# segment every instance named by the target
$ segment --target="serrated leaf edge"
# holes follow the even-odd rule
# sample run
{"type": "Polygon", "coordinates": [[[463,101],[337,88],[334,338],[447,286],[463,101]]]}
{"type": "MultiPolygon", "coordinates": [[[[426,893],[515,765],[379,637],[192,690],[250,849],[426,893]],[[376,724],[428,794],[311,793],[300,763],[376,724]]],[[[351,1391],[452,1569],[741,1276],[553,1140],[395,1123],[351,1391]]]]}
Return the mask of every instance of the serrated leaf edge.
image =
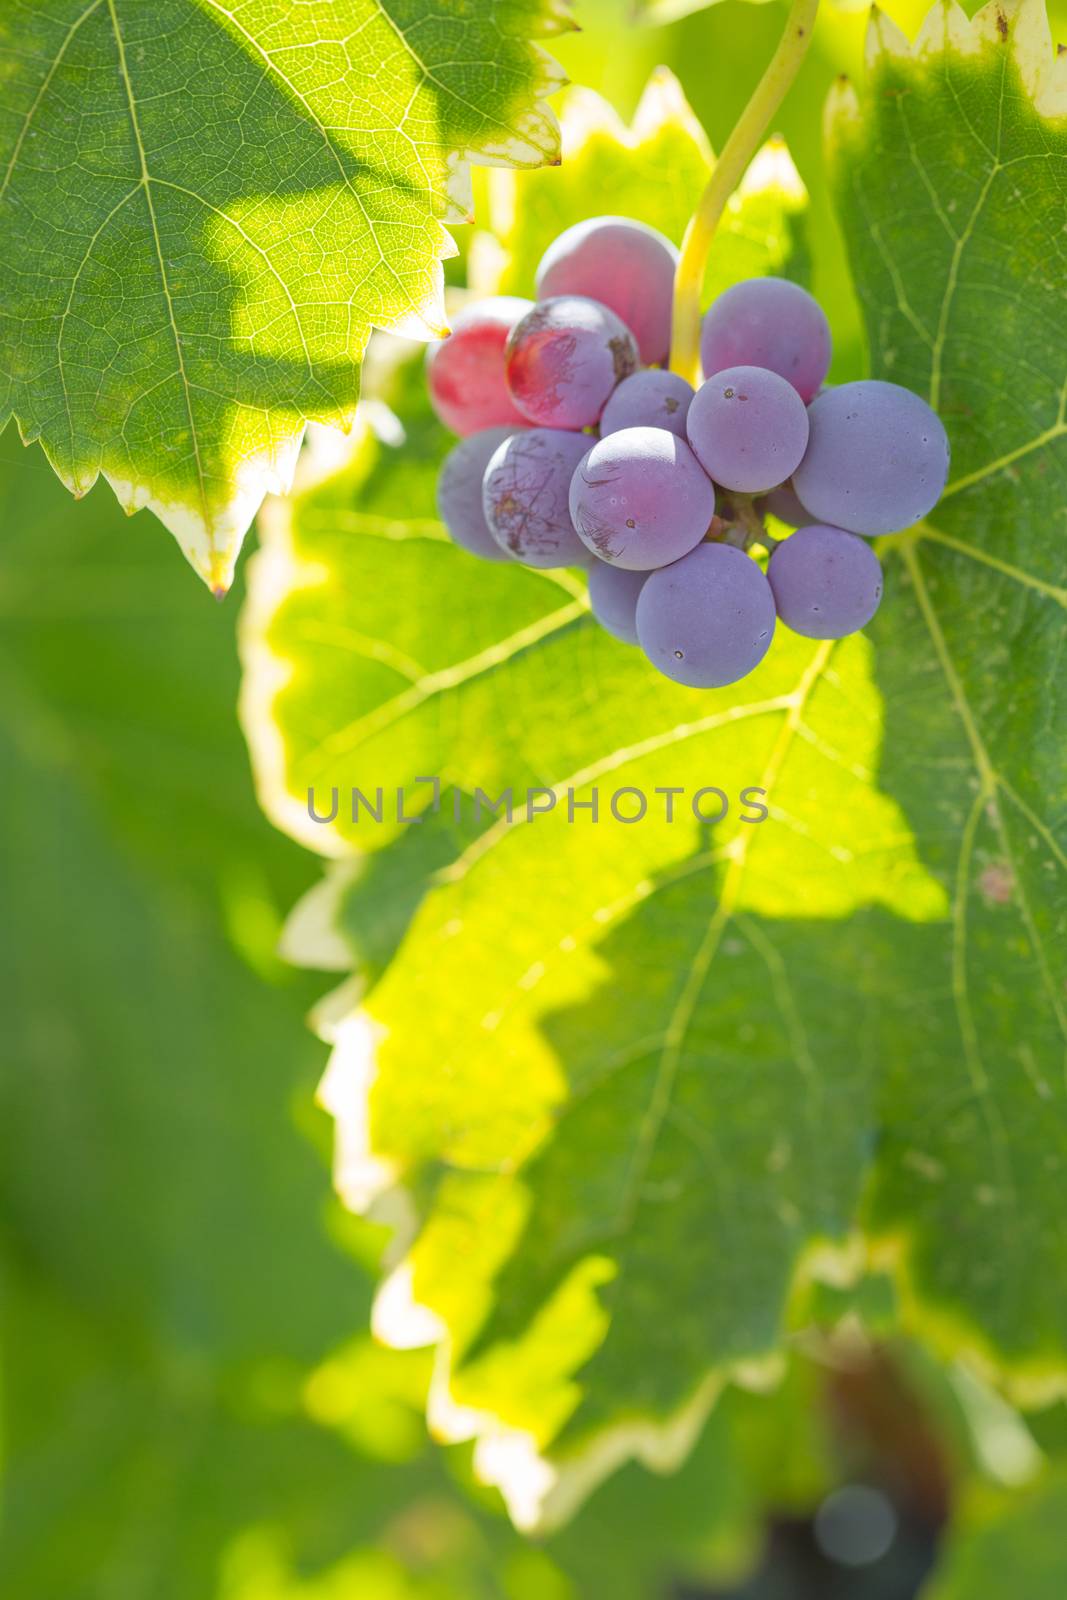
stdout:
{"type": "MultiPolygon", "coordinates": [[[[46,458],[67,489],[78,499],[86,495],[103,476],[128,514],[148,508],[175,538],[186,559],[216,597],[221,598],[229,591],[244,538],[267,495],[288,493],[307,422],[313,420],[348,432],[355,423],[357,405],[306,414],[285,426],[282,410],[273,419],[274,435],[269,448],[244,458],[234,469],[231,489],[216,509],[209,511],[203,491],[187,500],[159,495],[155,481],[148,477],[123,477],[91,461],[72,472],[60,461],[58,449],[40,440],[40,431],[23,420],[15,404],[0,402],[0,432],[14,417],[24,443],[41,442],[46,458]]],[[[491,138],[448,156],[444,194],[431,194],[427,220],[432,226],[435,256],[430,266],[431,286],[423,302],[380,324],[381,330],[422,341],[441,338],[449,332],[444,303],[443,262],[458,253],[458,246],[443,224],[472,222],[472,165],[523,168],[559,163],[560,127],[553,109],[544,102],[568,82],[565,72],[549,53],[527,36],[524,46],[536,69],[531,89],[533,104],[519,116],[509,137],[494,142],[491,138]]],[[[538,33],[547,38],[575,28],[570,0],[544,0],[538,33]]]]}
{"type": "MultiPolygon", "coordinates": [[[[1008,50],[1017,64],[1024,86],[1038,112],[1049,120],[1067,116],[1067,54],[1061,56],[1053,46],[1045,0],[990,0],[970,19],[956,0],[936,0],[923,21],[913,43],[877,5],[872,5],[865,43],[867,71],[874,73],[888,60],[928,63],[952,53],[964,57],[979,55],[991,47],[1008,50]]],[[[830,143],[841,123],[856,120],[860,105],[849,79],[842,78],[831,88],[823,123],[830,143]]]]}
{"type": "Polygon", "coordinates": [[[286,747],[274,714],[274,704],[293,679],[293,666],[269,647],[269,625],[276,612],[291,594],[327,583],[330,574],[324,565],[300,560],[295,550],[288,507],[284,500],[269,500],[260,515],[261,544],[252,559],[246,598],[237,622],[237,642],[242,671],[237,716],[249,748],[258,804],[270,821],[309,850],[329,858],[352,857],[353,849],[328,825],[317,824],[286,786],[286,747]]]}

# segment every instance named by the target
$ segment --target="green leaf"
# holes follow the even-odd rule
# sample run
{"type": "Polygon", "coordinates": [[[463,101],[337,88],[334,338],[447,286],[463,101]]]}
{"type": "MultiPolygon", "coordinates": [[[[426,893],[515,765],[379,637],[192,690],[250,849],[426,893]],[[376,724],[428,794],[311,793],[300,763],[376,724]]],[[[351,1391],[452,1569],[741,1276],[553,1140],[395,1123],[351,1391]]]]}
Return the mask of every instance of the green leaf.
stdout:
{"type": "Polygon", "coordinates": [[[228,588],[241,540],[266,491],[286,487],[307,417],[348,426],[358,398],[359,366],[371,327],[405,329],[430,339],[444,327],[441,260],[455,249],[442,223],[470,220],[470,160],[532,166],[559,158],[556,119],[540,101],[562,81],[557,67],[530,41],[570,27],[565,0],[507,0],[487,11],[456,0],[443,4],[329,0],[283,9],[262,0],[229,11],[215,0],[162,0],[148,8],[125,0],[12,0],[0,22],[0,348],[0,427],[14,413],[26,439],[39,440],[67,488],[80,497],[103,473],[128,511],[148,506],[165,522],[198,572],[216,591],[228,588]]]}
{"type": "Polygon", "coordinates": [[[900,800],[931,868],[951,889],[952,926],[923,969],[909,959],[895,979],[902,992],[884,1043],[894,1115],[870,1197],[870,1226],[899,1247],[920,1317],[942,1338],[977,1345],[987,1362],[1011,1367],[1021,1394],[1059,1389],[1067,1377],[1063,1241],[1040,1224],[1067,1153],[1064,1089],[1067,1030],[1067,763],[1057,727],[1067,699],[1062,652],[1067,569],[1055,531],[1067,518],[1067,424],[1065,420],[1062,186],[1067,166],[1067,61],[1054,55],[1042,0],[987,7],[971,22],[951,3],[933,7],[912,51],[884,17],[874,17],[869,41],[870,81],[861,100],[839,92],[828,119],[840,210],[870,338],[874,372],[928,394],[950,430],[952,479],[928,523],[888,552],[892,586],[877,627],[880,685],[888,707],[881,781],[900,800]]]}
{"type": "Polygon", "coordinates": [[[1032,5],[969,23],[938,8],[912,57],[876,23],[871,81],[860,98],[839,95],[833,137],[842,217],[877,372],[933,394],[953,439],[954,479],[932,525],[886,542],[887,598],[869,635],[819,647],[781,631],[767,660],[740,689],[695,694],[668,685],[588,622],[572,577],[476,566],[427,526],[433,435],[421,435],[372,516],[351,511],[356,482],[374,496],[378,470],[368,459],[279,514],[256,573],[246,643],[245,712],[264,802],[275,821],[339,860],[290,926],[289,953],[358,972],[319,1014],[334,1050],[322,1097],[338,1119],[337,1183],[358,1210],[402,1185],[413,1217],[411,1244],[378,1295],[374,1325],[387,1343],[439,1343],[429,1417],[442,1436],[477,1438],[476,1462],[523,1525],[548,1525],[628,1456],[662,1469],[680,1461],[726,1381],[766,1384],[810,1277],[845,1281],[871,1264],[894,1270],[906,1326],[1005,1375],[1023,1398],[1049,1393],[1067,1378],[1063,1237],[1046,1223],[1067,1154],[1067,888],[1062,555],[1054,537],[1064,503],[1062,194],[1065,134],[1051,49],[1032,5]],[[559,796],[551,815],[456,830],[449,805],[416,828],[348,818],[349,790],[404,787],[409,809],[428,804],[427,774],[463,796],[548,786],[559,796]],[[389,948],[363,969],[381,851],[411,869],[389,948]],[[628,785],[650,796],[646,820],[629,826],[606,812],[611,792],[628,785]],[[696,819],[688,800],[708,784],[729,796],[729,816],[714,826],[696,819]],[[336,825],[308,820],[310,787],[342,796],[336,825]],[[746,825],[736,802],[750,786],[768,790],[769,820],[746,825]],[[605,815],[566,817],[567,789],[585,802],[596,785],[605,815]],[[671,824],[655,789],[687,791],[671,824]]]}
{"type": "Polygon", "coordinates": [[[976,1497],[976,1503],[966,1510],[965,1520],[953,1529],[934,1577],[921,1591],[921,1600],[997,1600],[1011,1592],[1024,1592],[1029,1600],[1053,1600],[1063,1592],[1063,1528],[1067,1505],[1067,1478],[1061,1469],[1029,1492],[993,1499],[987,1494],[976,1497]]]}
{"type": "Polygon", "coordinates": [[[280,908],[308,875],[257,814],[231,712],[236,686],[230,625],[190,589],[160,583],[172,551],[154,540],[123,552],[124,519],[110,496],[76,509],[37,453],[21,452],[12,429],[0,441],[2,651],[0,655],[0,877],[4,885],[4,958],[0,970],[6,1048],[0,1073],[5,1527],[0,1550],[0,1589],[14,1600],[92,1600],[115,1591],[173,1597],[212,1593],[222,1554],[252,1526],[302,1558],[327,1564],[331,1544],[373,1544],[378,1515],[432,1481],[378,1481],[372,1461],[405,1433],[420,1448],[413,1404],[380,1404],[361,1459],[302,1410],[302,1384],[366,1316],[367,1277],[321,1226],[322,1167],[291,1119],[294,1095],[306,1103],[316,1062],[300,1018],[307,992],[273,957],[280,908]],[[174,693],[174,660],[186,659],[182,693],[174,693]],[[351,1515],[365,1497],[367,1521],[351,1515]]]}

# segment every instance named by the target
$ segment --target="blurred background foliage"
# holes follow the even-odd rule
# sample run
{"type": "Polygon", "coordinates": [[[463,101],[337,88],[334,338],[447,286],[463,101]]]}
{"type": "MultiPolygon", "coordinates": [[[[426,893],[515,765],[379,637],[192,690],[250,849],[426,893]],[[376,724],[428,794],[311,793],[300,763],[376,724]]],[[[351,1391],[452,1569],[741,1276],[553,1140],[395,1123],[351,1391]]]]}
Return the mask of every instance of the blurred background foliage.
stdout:
{"type": "MultiPolygon", "coordinates": [[[[2,1376],[0,1595],[9,1600],[555,1600],[727,1594],[907,1596],[922,1576],[955,1482],[983,1468],[966,1492],[984,1527],[939,1579],[939,1597],[1001,1595],[1014,1570],[1003,1453],[1031,1467],[1039,1449],[1008,1411],[899,1355],[896,1407],[916,1419],[919,1465],[865,1408],[862,1376],[847,1404],[817,1351],[801,1352],[776,1396],[729,1395],[681,1475],[664,1481],[631,1466],[597,1493],[572,1528],[537,1546],[513,1534],[494,1497],[472,1483],[466,1451],[430,1445],[422,1422],[427,1360],[378,1350],[366,1334],[372,1274],[384,1236],[347,1216],[329,1194],[327,1121],[312,1103],[325,1052],[303,1022],[322,982],[286,968],[275,955],[282,914],[318,876],[318,863],[272,831],[257,809],[235,712],[238,678],[233,628],[242,595],[213,608],[145,514],[127,522],[105,486],[76,506],[35,451],[22,451],[12,429],[0,441],[0,1039],[0,1325],[2,1376]],[[870,1475],[879,1461],[898,1506],[905,1504],[896,1560],[831,1577],[807,1518],[835,1483],[870,1475]],[[762,1570],[749,1588],[730,1587],[759,1556],[768,1509],[774,1519],[762,1570]]],[[[555,43],[572,80],[600,90],[629,118],[652,67],[670,65],[718,148],[778,38],[784,8],[729,0],[658,29],[637,27],[617,0],[584,0],[577,10],[584,31],[555,43]]],[[[860,71],[865,15],[829,9],[779,124],[811,195],[812,286],[834,316],[838,381],[863,371],[862,339],[820,162],[821,104],[835,75],[860,71]]],[[[1028,1493],[1019,1513],[1035,1546],[1058,1539],[1067,1492],[1055,1477],[1028,1493]]],[[[885,8],[912,34],[924,7],[897,0],[885,8]]],[[[1067,33],[1067,3],[1056,0],[1053,32],[1067,33]]]]}

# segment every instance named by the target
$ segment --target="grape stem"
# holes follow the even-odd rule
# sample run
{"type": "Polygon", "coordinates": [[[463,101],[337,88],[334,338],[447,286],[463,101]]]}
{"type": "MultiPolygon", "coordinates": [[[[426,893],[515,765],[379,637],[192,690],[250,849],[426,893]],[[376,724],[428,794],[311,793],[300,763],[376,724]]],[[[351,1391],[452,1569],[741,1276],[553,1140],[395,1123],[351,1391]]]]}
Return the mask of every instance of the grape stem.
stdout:
{"type": "Polygon", "coordinates": [[[759,544],[771,554],[779,543],[766,529],[762,518],[754,503],[754,496],[733,493],[722,500],[722,512],[714,517],[706,537],[709,541],[730,544],[746,552],[755,544],[759,544]]]}
{"type": "Polygon", "coordinates": [[[732,502],[734,523],[743,530],[746,537],[746,549],[755,543],[760,545],[772,553],[779,541],[767,532],[762,517],[754,504],[752,495],[735,495],[732,502]]]}
{"type": "Polygon", "coordinates": [[[700,299],[710,247],[726,204],[739,184],[798,71],[811,42],[819,0],[792,0],[785,29],[776,51],[722,150],[686,231],[675,280],[670,367],[694,386],[699,376],[700,299]]]}

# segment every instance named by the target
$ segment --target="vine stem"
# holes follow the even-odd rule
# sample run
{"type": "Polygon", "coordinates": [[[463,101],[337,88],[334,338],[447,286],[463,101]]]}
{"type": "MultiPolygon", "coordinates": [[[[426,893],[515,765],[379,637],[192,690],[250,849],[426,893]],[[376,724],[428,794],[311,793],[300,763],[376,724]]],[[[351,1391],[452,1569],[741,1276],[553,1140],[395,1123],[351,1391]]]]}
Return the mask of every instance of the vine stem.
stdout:
{"type": "Polygon", "coordinates": [[[670,367],[695,386],[699,372],[700,299],[710,247],[727,202],[739,184],[798,71],[811,41],[819,0],[793,0],[785,28],[774,55],[722,150],[686,231],[675,281],[670,367]]]}
{"type": "Polygon", "coordinates": [[[766,530],[762,517],[755,507],[752,496],[735,494],[732,498],[735,523],[744,531],[746,548],[756,543],[762,546],[772,554],[778,543],[766,530]]]}

